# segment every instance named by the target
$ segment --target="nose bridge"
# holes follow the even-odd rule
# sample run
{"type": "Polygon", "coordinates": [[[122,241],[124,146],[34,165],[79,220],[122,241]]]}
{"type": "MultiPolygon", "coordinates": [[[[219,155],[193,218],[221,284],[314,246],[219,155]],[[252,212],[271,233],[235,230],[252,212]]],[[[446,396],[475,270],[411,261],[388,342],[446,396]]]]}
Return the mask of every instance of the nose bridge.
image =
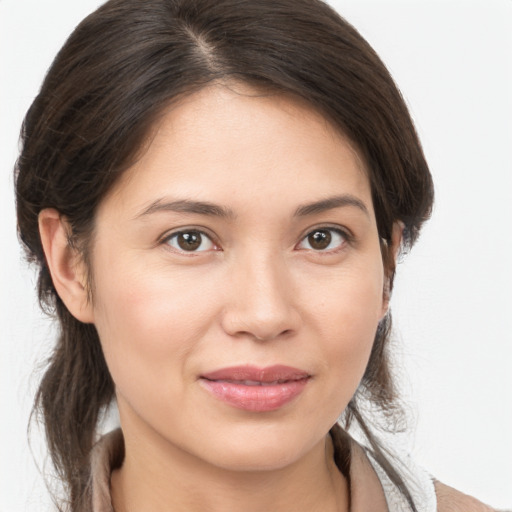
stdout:
{"type": "Polygon", "coordinates": [[[283,258],[267,250],[261,250],[242,255],[234,262],[229,281],[230,287],[230,296],[223,320],[225,330],[233,335],[246,334],[260,340],[271,339],[296,330],[299,317],[293,303],[293,287],[291,282],[290,273],[283,258]]]}

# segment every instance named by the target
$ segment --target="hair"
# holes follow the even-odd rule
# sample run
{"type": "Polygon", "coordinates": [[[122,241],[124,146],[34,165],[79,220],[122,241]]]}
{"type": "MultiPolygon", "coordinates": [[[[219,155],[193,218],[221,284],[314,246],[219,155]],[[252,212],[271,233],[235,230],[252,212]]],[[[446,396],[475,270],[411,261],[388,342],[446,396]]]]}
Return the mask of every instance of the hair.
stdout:
{"type": "MultiPolygon", "coordinates": [[[[42,308],[57,317],[61,330],[36,396],[34,408],[44,423],[49,451],[58,475],[66,486],[67,502],[59,506],[74,512],[91,510],[88,486],[90,452],[97,438],[98,421],[106,407],[114,400],[114,388],[94,325],[81,323],[70,314],[54,289],[38,232],[38,215],[43,208],[56,208],[70,225],[69,243],[87,263],[98,205],[145,146],[155,120],[175,102],[212,83],[242,82],[259,90],[301,98],[329,120],[356,146],[367,167],[389,292],[392,288],[395,257],[390,253],[393,222],[400,221],[404,224],[403,250],[410,248],[417,238],[422,224],[430,215],[433,198],[432,179],[406,105],[384,64],[363,37],[331,8],[319,0],[110,0],[78,25],[56,57],[24,121],[21,134],[21,151],[15,169],[18,233],[29,259],[39,267],[38,292],[42,308]]],[[[417,510],[403,479],[393,468],[363,414],[361,402],[370,403],[391,417],[399,410],[388,357],[391,320],[388,314],[378,327],[367,369],[356,393],[342,417],[346,430],[354,420],[359,423],[380,463],[409,502],[412,510],[417,510]]],[[[348,458],[338,457],[337,463],[348,478],[348,458]]],[[[341,430],[334,429],[331,434],[342,451],[341,430]]]]}

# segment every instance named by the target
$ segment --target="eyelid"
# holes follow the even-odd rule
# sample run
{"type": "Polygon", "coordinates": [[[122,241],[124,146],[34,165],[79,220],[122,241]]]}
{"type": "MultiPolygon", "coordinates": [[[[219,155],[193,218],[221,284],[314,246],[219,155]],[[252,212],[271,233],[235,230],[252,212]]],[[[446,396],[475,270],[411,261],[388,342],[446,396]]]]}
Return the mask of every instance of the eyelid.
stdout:
{"type": "MultiPolygon", "coordinates": [[[[314,252],[320,254],[322,253],[327,254],[334,253],[342,249],[345,245],[353,242],[354,236],[350,230],[344,227],[337,225],[330,225],[320,224],[322,225],[313,226],[304,231],[295,247],[299,246],[308,236],[314,232],[323,230],[328,231],[332,231],[342,236],[345,240],[341,247],[329,250],[301,249],[314,252]]],[[[223,250],[217,240],[217,237],[208,230],[203,227],[193,226],[186,226],[171,230],[166,232],[158,238],[157,245],[165,245],[171,238],[183,233],[192,232],[196,232],[208,238],[214,246],[213,251],[223,250]]],[[[194,255],[204,252],[210,252],[210,250],[204,251],[188,251],[171,248],[169,249],[181,254],[194,255]]]]}
{"type": "Polygon", "coordinates": [[[308,236],[316,231],[331,231],[336,233],[344,238],[344,243],[339,247],[332,249],[321,250],[309,249],[300,249],[298,250],[310,251],[319,254],[332,254],[337,252],[341,250],[348,244],[353,243],[354,237],[350,230],[341,226],[337,225],[329,225],[321,224],[321,225],[310,227],[305,231],[303,233],[299,241],[296,245],[297,248],[301,243],[305,241],[308,236]]]}
{"type": "Polygon", "coordinates": [[[215,236],[203,227],[191,226],[184,227],[181,227],[167,232],[159,237],[157,244],[160,245],[166,245],[174,252],[191,256],[213,251],[222,250],[215,236]],[[169,240],[183,233],[189,233],[191,232],[195,232],[209,239],[214,247],[213,249],[201,251],[189,251],[176,249],[168,244],[169,240]]]}

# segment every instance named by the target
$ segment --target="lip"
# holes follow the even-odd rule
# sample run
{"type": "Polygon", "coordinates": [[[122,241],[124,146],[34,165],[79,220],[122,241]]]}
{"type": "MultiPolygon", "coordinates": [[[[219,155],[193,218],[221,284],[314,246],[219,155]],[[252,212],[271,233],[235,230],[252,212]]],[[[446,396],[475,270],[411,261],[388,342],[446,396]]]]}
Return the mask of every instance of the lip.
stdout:
{"type": "Polygon", "coordinates": [[[236,366],[224,368],[210,372],[201,375],[199,380],[202,386],[216,398],[236,408],[254,412],[265,412],[277,410],[296,398],[304,389],[311,377],[306,371],[283,365],[274,365],[268,367],[260,368],[252,366],[236,366]]]}

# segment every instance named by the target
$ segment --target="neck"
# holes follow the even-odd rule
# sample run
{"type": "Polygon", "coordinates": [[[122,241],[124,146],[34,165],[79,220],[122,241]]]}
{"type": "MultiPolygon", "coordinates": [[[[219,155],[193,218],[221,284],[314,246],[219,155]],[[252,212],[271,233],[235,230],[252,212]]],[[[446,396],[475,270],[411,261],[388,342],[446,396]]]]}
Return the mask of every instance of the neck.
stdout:
{"type": "Polygon", "coordinates": [[[111,484],[114,512],[133,512],[150,509],[154,512],[240,512],[266,512],[270,509],[274,512],[345,512],[349,511],[348,498],[349,494],[347,482],[334,463],[332,443],[329,434],[300,459],[279,469],[254,471],[239,471],[220,468],[201,460],[162,439],[155,433],[138,437],[125,430],[125,459],[120,469],[113,472],[111,484]]]}

